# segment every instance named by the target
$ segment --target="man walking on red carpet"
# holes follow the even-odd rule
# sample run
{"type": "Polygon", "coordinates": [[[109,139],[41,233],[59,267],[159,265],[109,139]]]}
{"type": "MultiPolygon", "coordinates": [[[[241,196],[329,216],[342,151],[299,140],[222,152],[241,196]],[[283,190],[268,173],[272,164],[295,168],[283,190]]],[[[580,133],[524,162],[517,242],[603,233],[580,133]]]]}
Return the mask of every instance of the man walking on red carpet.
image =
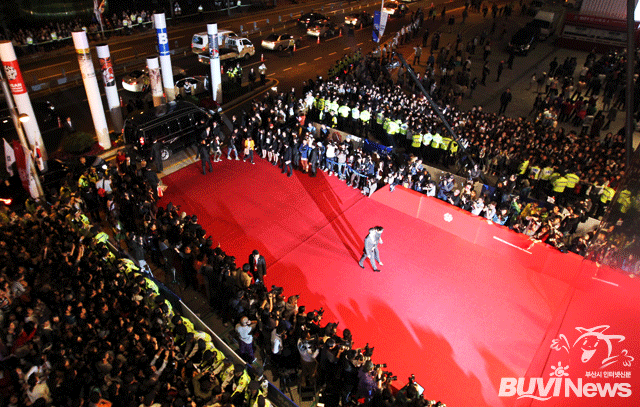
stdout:
{"type": "Polygon", "coordinates": [[[365,239],[364,244],[364,249],[363,254],[359,262],[360,267],[364,269],[364,262],[367,257],[370,261],[374,271],[379,272],[380,271],[377,266],[376,261],[381,265],[383,265],[379,258],[378,244],[382,244],[381,234],[384,229],[380,226],[376,226],[369,229],[369,233],[365,239]]]}

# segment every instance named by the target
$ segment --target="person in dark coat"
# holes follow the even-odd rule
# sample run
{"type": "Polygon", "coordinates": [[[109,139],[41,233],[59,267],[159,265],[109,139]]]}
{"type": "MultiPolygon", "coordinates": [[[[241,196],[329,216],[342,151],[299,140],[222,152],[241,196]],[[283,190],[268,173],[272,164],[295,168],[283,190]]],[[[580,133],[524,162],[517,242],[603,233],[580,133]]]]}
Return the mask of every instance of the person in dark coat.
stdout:
{"type": "Polygon", "coordinates": [[[250,270],[253,276],[256,283],[260,283],[264,284],[264,278],[266,275],[266,262],[264,257],[260,254],[258,250],[253,250],[249,258],[249,262],[250,270]]]}
{"type": "Polygon", "coordinates": [[[207,140],[203,139],[198,146],[197,154],[196,159],[200,158],[202,166],[202,173],[206,175],[206,171],[207,165],[211,174],[212,170],[212,166],[209,152],[210,150],[207,140]]]}
{"type": "Polygon", "coordinates": [[[498,114],[500,114],[504,113],[508,105],[511,101],[512,99],[512,95],[510,91],[510,88],[507,88],[502,94],[500,98],[500,108],[498,114]]]}
{"type": "Polygon", "coordinates": [[[319,161],[319,150],[318,152],[319,147],[311,145],[312,148],[310,149],[308,157],[308,160],[310,168],[310,176],[314,178],[317,174],[317,169],[319,161]]]}
{"type": "Polygon", "coordinates": [[[155,164],[156,170],[156,172],[162,172],[163,170],[163,163],[161,151],[161,144],[156,141],[158,140],[154,140],[151,150],[151,156],[155,164]]]}
{"type": "Polygon", "coordinates": [[[283,148],[282,158],[283,166],[282,173],[286,172],[288,177],[291,177],[293,172],[292,163],[293,153],[292,149],[289,145],[289,143],[285,141],[283,148]]]}

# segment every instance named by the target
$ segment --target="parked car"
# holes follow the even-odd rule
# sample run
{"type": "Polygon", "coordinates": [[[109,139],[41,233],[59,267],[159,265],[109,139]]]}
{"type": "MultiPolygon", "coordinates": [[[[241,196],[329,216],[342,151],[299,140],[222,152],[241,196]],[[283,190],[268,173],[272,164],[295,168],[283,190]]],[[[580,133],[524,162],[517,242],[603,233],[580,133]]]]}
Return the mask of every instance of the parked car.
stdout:
{"type": "Polygon", "coordinates": [[[211,115],[205,110],[187,101],[179,100],[150,109],[138,111],[129,115],[124,123],[123,132],[125,142],[130,145],[135,153],[142,157],[148,157],[154,141],[160,143],[162,161],[166,160],[175,152],[195,144],[197,137],[211,119],[211,115]],[[205,125],[201,124],[204,119],[205,125]]]}
{"type": "Polygon", "coordinates": [[[393,17],[401,17],[408,13],[409,9],[407,5],[403,3],[399,3],[395,1],[385,2],[382,10],[388,14],[393,17]]]}
{"type": "Polygon", "coordinates": [[[530,50],[535,47],[536,42],[540,36],[540,27],[536,25],[529,24],[519,30],[513,35],[511,40],[508,46],[514,50],[516,54],[523,55],[527,55],[530,50]]]}
{"type": "Polygon", "coordinates": [[[208,78],[205,76],[193,76],[191,77],[187,77],[180,79],[175,82],[175,94],[177,95],[186,96],[187,94],[196,95],[207,92],[208,90],[208,78]],[[187,93],[185,90],[185,86],[188,82],[189,91],[187,93]]]}
{"type": "Polygon", "coordinates": [[[264,39],[261,44],[264,49],[280,51],[286,49],[295,45],[298,46],[300,42],[300,38],[287,33],[281,34],[277,34],[273,33],[275,34],[271,34],[264,39]]]}
{"type": "Polygon", "coordinates": [[[338,33],[340,29],[336,23],[326,20],[315,23],[313,27],[309,27],[307,31],[307,35],[315,37],[320,37],[325,38],[334,36],[338,33]]]}
{"type": "MultiPolygon", "coordinates": [[[[209,48],[208,39],[208,32],[202,32],[193,35],[192,40],[191,47],[193,52],[197,54],[208,52],[208,46],[209,48]]],[[[227,45],[227,39],[232,38],[237,38],[238,36],[235,32],[228,30],[219,30],[218,33],[218,42],[219,48],[225,48],[227,45]]]]}
{"type": "MultiPolygon", "coordinates": [[[[122,78],[122,85],[123,89],[135,93],[144,93],[150,89],[150,80],[147,68],[133,70],[122,78]]],[[[186,71],[180,67],[173,66],[172,69],[174,81],[186,76],[186,71]]]]}
{"type": "Polygon", "coordinates": [[[316,23],[318,21],[325,20],[328,18],[327,17],[319,13],[311,12],[312,13],[307,13],[300,16],[297,21],[298,21],[298,25],[307,28],[312,25],[316,23]]]}
{"type": "Polygon", "coordinates": [[[364,11],[363,12],[353,13],[345,16],[345,24],[351,26],[358,28],[362,28],[362,27],[370,25],[373,23],[373,18],[368,12],[364,11]]]}

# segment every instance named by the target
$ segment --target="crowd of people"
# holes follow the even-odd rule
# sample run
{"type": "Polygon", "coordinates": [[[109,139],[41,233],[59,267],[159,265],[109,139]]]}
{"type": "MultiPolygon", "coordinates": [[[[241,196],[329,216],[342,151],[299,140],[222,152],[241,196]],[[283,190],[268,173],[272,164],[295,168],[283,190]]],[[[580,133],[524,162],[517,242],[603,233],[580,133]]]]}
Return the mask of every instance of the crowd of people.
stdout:
{"type": "MultiPolygon", "coordinates": [[[[396,377],[371,362],[372,348],[352,349],[351,334],[347,328],[338,336],[337,324],[322,324],[323,309],[308,312],[298,302],[299,296],[285,296],[282,287],[265,286],[266,261],[256,250],[240,268],[235,258],[214,245],[194,215],[188,215],[172,204],[157,207],[158,182],[155,169],[144,161],[137,163],[121,151],[111,164],[80,158],[57,192],[45,200],[28,199],[21,213],[0,205],[0,327],[1,404],[9,406],[36,405],[208,406],[262,407],[270,405],[261,368],[254,372],[218,350],[208,332],[200,331],[178,311],[152,275],[150,264],[162,270],[166,283],[202,291],[225,322],[234,324],[240,354],[247,363],[255,363],[254,349],[259,349],[266,368],[272,369],[275,379],[299,375],[300,384],[321,388],[330,397],[357,404],[362,399],[390,402],[394,397],[389,386],[396,377]]],[[[410,389],[404,399],[419,396],[410,389]]]]}

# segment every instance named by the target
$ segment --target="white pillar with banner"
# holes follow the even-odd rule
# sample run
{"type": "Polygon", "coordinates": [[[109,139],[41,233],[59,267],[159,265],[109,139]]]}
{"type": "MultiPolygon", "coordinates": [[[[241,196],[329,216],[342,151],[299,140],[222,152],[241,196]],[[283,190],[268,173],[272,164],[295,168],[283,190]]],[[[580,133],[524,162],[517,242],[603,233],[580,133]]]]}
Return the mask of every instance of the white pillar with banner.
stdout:
{"type": "Polygon", "coordinates": [[[153,57],[151,58],[147,58],[147,67],[149,75],[151,92],[154,106],[158,106],[164,103],[162,82],[161,79],[161,75],[159,61],[158,57],[153,57]]]}
{"type": "Polygon", "coordinates": [[[76,51],[86,93],[97,137],[98,142],[103,149],[111,149],[111,144],[108,129],[100,92],[90,51],[86,32],[82,31],[78,32],[72,32],[72,37],[76,51]]]}
{"type": "Polygon", "coordinates": [[[165,15],[164,13],[153,14],[154,24],[156,30],[158,41],[158,49],[160,56],[159,58],[165,95],[166,95],[167,101],[171,101],[175,100],[175,94],[172,68],[169,47],[165,15]]]}
{"type": "Polygon", "coordinates": [[[42,156],[43,168],[40,170],[46,170],[47,153],[29,96],[26,85],[24,82],[13,45],[10,41],[2,41],[0,44],[0,57],[6,77],[9,83],[9,87],[19,114],[25,115],[31,119],[26,121],[23,126],[30,145],[28,147],[32,149],[38,148],[42,156]]]}
{"type": "Polygon", "coordinates": [[[122,114],[119,97],[116,84],[116,80],[114,70],[112,64],[109,47],[107,44],[103,44],[96,47],[101,72],[103,77],[103,81],[105,89],[105,93],[111,117],[115,132],[119,134],[122,130],[123,124],[122,114]]]}
{"type": "Polygon", "coordinates": [[[222,103],[221,69],[220,64],[218,36],[218,31],[217,24],[207,24],[208,39],[209,45],[210,66],[211,78],[211,86],[212,96],[215,101],[221,105],[222,103]]]}

